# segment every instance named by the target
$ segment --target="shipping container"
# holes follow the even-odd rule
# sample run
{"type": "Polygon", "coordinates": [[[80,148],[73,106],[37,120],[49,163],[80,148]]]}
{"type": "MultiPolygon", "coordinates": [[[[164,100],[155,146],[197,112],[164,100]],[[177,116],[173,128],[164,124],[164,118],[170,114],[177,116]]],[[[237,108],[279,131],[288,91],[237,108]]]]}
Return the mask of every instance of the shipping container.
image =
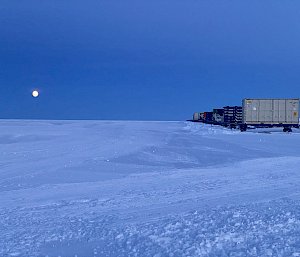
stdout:
{"type": "Polygon", "coordinates": [[[288,132],[292,131],[291,127],[299,127],[299,98],[291,99],[247,99],[249,98],[243,100],[243,121],[240,127],[241,131],[245,131],[249,125],[256,127],[284,127],[283,131],[288,132]]]}
{"type": "Polygon", "coordinates": [[[200,119],[200,113],[196,112],[193,114],[193,121],[199,121],[200,119]]]}
{"type": "Polygon", "coordinates": [[[291,132],[293,128],[299,128],[299,98],[287,99],[261,99],[247,98],[242,101],[242,106],[226,106],[221,109],[215,109],[211,112],[194,113],[192,121],[196,121],[233,128],[240,128],[241,131],[245,131],[249,128],[266,127],[283,127],[283,131],[287,132],[291,132]]]}
{"type": "Polygon", "coordinates": [[[201,112],[200,115],[200,120],[203,121],[204,119],[204,112],[201,112]]]}
{"type": "Polygon", "coordinates": [[[235,127],[240,124],[242,123],[242,107],[240,106],[226,106],[222,109],[224,109],[224,125],[226,126],[235,127]]]}
{"type": "Polygon", "coordinates": [[[207,123],[212,123],[213,119],[213,112],[204,112],[204,122],[207,123]]]}
{"type": "Polygon", "coordinates": [[[213,109],[213,122],[216,124],[222,125],[224,122],[224,109],[213,109]]]}
{"type": "Polygon", "coordinates": [[[256,125],[264,124],[271,125],[299,125],[299,99],[243,99],[243,124],[256,125]]]}

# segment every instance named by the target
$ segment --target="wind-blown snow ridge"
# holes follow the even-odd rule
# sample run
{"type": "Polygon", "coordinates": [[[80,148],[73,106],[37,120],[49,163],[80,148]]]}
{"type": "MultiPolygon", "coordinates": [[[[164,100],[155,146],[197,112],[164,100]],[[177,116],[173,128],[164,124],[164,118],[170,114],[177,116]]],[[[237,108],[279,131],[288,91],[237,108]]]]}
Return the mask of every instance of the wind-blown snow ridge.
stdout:
{"type": "Polygon", "coordinates": [[[289,135],[273,129],[271,133],[256,133],[265,131],[252,131],[244,133],[213,126],[181,122],[159,122],[35,121],[0,121],[0,154],[0,256],[201,256],[300,256],[300,192],[299,187],[300,175],[299,130],[289,135]]]}

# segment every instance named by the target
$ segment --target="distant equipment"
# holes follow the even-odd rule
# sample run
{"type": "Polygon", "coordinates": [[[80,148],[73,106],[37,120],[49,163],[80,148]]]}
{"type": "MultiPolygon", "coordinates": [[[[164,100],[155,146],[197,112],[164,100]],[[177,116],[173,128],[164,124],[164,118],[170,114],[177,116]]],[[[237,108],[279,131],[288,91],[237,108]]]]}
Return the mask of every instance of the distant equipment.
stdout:
{"type": "Polygon", "coordinates": [[[206,123],[213,123],[213,112],[204,112],[203,114],[203,118],[206,123]]]}
{"type": "Polygon", "coordinates": [[[213,109],[213,121],[217,124],[223,124],[224,122],[224,108],[220,109],[213,109]]]}
{"type": "Polygon", "coordinates": [[[227,127],[234,128],[238,128],[242,131],[246,131],[250,126],[255,128],[260,127],[283,127],[283,132],[291,132],[293,128],[299,128],[299,98],[291,99],[267,99],[247,98],[242,100],[242,106],[226,106],[220,109],[215,109],[211,112],[194,113],[192,122],[201,122],[209,124],[221,125],[227,127]]]}
{"type": "Polygon", "coordinates": [[[223,108],[224,110],[224,124],[225,126],[229,126],[233,128],[236,128],[236,126],[242,123],[242,107],[240,106],[227,106],[223,108]]]}
{"type": "Polygon", "coordinates": [[[200,120],[200,113],[196,112],[193,114],[193,121],[197,121],[200,120]]]}
{"type": "Polygon", "coordinates": [[[249,125],[257,127],[283,127],[285,131],[291,131],[292,127],[299,127],[299,99],[243,99],[243,119],[242,117],[243,128],[249,125]]]}

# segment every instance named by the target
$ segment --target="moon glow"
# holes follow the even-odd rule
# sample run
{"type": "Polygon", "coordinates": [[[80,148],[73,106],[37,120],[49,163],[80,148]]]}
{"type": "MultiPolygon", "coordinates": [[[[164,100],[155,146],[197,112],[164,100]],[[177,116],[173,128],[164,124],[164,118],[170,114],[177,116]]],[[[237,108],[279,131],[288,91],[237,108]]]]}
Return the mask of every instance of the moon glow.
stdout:
{"type": "Polygon", "coordinates": [[[35,98],[39,96],[39,92],[36,90],[35,90],[32,92],[32,96],[35,98]]]}

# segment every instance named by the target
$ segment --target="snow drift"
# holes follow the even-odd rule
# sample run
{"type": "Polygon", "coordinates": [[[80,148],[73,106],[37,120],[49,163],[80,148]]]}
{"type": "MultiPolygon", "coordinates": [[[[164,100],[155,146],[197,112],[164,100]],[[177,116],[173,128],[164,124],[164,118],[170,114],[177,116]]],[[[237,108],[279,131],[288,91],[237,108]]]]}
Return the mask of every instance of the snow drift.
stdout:
{"type": "Polygon", "coordinates": [[[296,130],[292,133],[283,133],[278,130],[255,130],[244,133],[214,126],[182,122],[55,121],[4,121],[0,121],[0,256],[138,256],[300,256],[300,168],[300,133],[296,130]]]}

